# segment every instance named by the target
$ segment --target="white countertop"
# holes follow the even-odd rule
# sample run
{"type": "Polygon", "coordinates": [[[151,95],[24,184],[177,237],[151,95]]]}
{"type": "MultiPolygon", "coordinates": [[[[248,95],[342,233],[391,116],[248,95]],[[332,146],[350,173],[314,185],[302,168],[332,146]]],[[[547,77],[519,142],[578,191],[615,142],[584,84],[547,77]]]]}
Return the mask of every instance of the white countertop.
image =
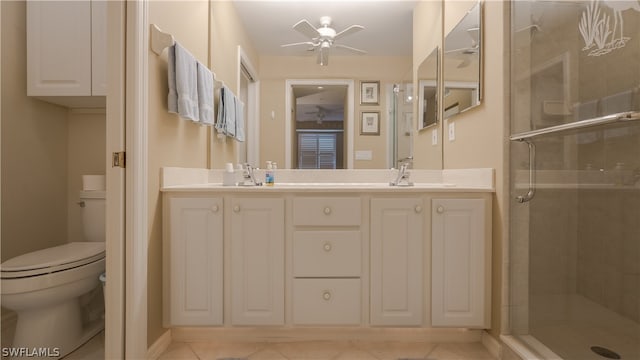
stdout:
{"type": "MultiPolygon", "coordinates": [[[[276,183],[272,186],[222,186],[222,170],[179,168],[163,168],[161,176],[161,192],[236,192],[245,193],[268,192],[389,192],[397,193],[428,192],[495,192],[493,169],[428,170],[410,170],[410,181],[415,183],[411,186],[391,186],[389,182],[395,172],[390,170],[276,170],[276,183]]],[[[256,175],[258,179],[263,179],[263,173],[259,171],[256,175]]]]}

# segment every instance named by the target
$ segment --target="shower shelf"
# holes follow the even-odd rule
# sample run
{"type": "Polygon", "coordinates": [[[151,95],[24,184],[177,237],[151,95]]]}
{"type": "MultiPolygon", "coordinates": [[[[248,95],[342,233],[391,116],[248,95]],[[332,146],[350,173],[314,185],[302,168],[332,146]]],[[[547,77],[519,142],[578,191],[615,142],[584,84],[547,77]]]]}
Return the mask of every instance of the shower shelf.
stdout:
{"type": "Polygon", "coordinates": [[[633,111],[629,112],[626,112],[608,115],[600,117],[578,121],[560,125],[545,128],[512,135],[510,136],[510,140],[515,141],[522,141],[544,135],[557,134],[574,130],[578,130],[595,126],[629,121],[640,120],[640,111],[633,111]]]}

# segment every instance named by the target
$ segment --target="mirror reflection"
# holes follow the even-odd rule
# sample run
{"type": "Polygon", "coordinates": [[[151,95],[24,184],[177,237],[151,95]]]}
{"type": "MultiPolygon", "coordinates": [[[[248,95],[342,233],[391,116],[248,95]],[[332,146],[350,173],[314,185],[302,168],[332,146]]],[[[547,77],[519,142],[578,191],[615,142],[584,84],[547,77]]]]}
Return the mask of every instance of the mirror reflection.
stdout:
{"type": "Polygon", "coordinates": [[[431,126],[437,124],[438,120],[438,83],[439,47],[436,47],[421,64],[418,69],[418,129],[420,130],[431,126]]]}
{"type": "Polygon", "coordinates": [[[482,39],[481,2],[475,2],[474,6],[469,10],[452,31],[446,35],[444,43],[443,69],[444,85],[444,94],[443,103],[444,113],[443,117],[447,119],[480,104],[481,99],[482,39]]]}

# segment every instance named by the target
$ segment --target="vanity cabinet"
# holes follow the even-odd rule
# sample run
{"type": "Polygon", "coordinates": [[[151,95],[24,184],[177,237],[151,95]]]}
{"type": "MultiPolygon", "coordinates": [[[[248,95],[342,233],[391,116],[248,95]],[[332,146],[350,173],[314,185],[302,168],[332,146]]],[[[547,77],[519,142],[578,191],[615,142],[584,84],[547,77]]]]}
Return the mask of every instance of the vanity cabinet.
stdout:
{"type": "Polygon", "coordinates": [[[370,320],[372,325],[396,325],[400,326],[421,325],[423,321],[423,268],[424,220],[423,201],[421,197],[415,198],[372,198],[371,203],[370,245],[371,251],[371,275],[370,320]]]}
{"type": "Polygon", "coordinates": [[[27,1],[27,95],[32,96],[59,97],[57,96],[106,96],[107,70],[107,29],[107,1],[27,1]]]}
{"type": "Polygon", "coordinates": [[[486,216],[491,210],[484,199],[433,199],[432,204],[432,255],[431,259],[432,273],[432,326],[479,328],[490,328],[490,281],[491,277],[490,266],[490,217],[486,216]]]}
{"type": "Polygon", "coordinates": [[[171,241],[165,243],[164,255],[165,259],[164,275],[165,279],[165,298],[169,298],[169,302],[165,304],[165,325],[171,326],[190,325],[221,325],[223,320],[223,200],[218,197],[176,197],[169,199],[169,230],[171,241]]]}
{"type": "Polygon", "coordinates": [[[362,207],[360,197],[347,196],[343,197],[294,197],[293,202],[293,297],[292,302],[293,323],[301,325],[357,325],[361,323],[361,309],[362,297],[361,293],[362,251],[361,237],[362,207]]]}
{"type": "Polygon", "coordinates": [[[230,221],[229,234],[231,253],[230,263],[231,269],[231,324],[236,325],[284,325],[285,284],[284,271],[285,243],[285,233],[284,198],[262,198],[232,197],[230,201],[230,221]]]}

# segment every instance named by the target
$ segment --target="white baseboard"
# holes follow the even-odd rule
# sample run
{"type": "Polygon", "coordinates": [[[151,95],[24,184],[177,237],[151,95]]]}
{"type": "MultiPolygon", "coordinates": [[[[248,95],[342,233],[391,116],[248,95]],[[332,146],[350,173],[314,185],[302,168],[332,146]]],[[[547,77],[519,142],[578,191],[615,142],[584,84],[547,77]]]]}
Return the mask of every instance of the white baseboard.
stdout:
{"type": "Polygon", "coordinates": [[[172,340],[180,342],[201,342],[214,341],[231,342],[259,342],[264,341],[273,342],[356,340],[369,341],[398,341],[421,342],[480,342],[482,330],[456,329],[424,328],[352,328],[346,327],[306,328],[233,328],[181,327],[171,328],[172,334],[172,340]]]}
{"type": "Polygon", "coordinates": [[[154,342],[148,349],[146,359],[151,360],[155,360],[168,348],[172,341],[171,329],[169,329],[154,342]]]}
{"type": "Polygon", "coordinates": [[[498,340],[496,339],[486,331],[483,331],[481,337],[481,342],[483,345],[492,356],[497,359],[501,359],[501,348],[502,346],[498,340]]]}

